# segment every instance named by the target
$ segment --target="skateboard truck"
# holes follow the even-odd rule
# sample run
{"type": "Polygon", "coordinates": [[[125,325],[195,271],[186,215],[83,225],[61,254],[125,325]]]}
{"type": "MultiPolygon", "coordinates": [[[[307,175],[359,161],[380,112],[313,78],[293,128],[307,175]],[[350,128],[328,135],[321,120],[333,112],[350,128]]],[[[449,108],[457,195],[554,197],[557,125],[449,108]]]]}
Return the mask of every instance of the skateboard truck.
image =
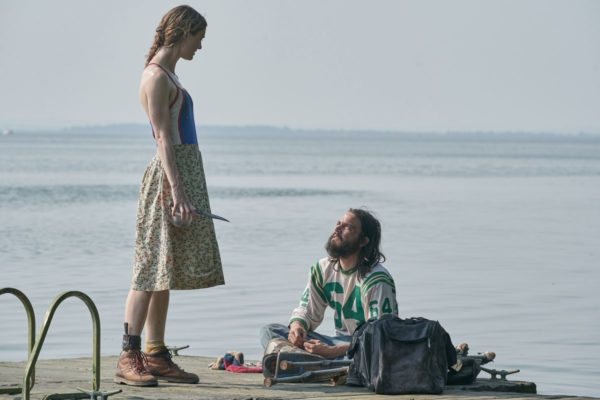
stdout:
{"type": "Polygon", "coordinates": [[[190,347],[189,345],[185,345],[185,346],[178,347],[174,346],[170,347],[167,347],[167,349],[171,354],[173,356],[179,356],[179,351],[190,347]]]}
{"type": "Polygon", "coordinates": [[[520,372],[520,370],[518,369],[509,371],[505,370],[487,369],[489,368],[481,367],[482,370],[490,374],[491,376],[491,380],[496,380],[498,375],[500,376],[500,380],[507,381],[506,377],[509,375],[514,374],[520,372]]]}

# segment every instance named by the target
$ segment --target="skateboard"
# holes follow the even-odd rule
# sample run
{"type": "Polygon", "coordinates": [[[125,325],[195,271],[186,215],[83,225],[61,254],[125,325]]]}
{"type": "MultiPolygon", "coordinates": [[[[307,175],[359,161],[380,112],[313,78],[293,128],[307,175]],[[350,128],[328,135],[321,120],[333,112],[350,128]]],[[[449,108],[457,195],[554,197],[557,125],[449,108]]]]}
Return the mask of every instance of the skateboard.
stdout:
{"type": "Polygon", "coordinates": [[[331,380],[335,383],[343,376],[347,374],[348,367],[351,361],[347,360],[330,360],[318,355],[312,354],[300,348],[294,346],[291,342],[281,339],[273,339],[266,347],[262,363],[265,380],[265,386],[271,386],[276,383],[299,382],[317,382],[331,380]]]}

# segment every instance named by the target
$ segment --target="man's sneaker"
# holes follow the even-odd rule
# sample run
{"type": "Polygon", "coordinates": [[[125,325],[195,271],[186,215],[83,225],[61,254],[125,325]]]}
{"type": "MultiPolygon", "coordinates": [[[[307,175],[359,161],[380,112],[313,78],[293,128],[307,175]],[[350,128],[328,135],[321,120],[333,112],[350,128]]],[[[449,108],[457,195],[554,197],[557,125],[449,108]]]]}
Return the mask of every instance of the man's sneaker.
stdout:
{"type": "Polygon", "coordinates": [[[114,380],[115,383],[124,384],[134,386],[154,386],[158,385],[157,378],[148,371],[145,365],[143,353],[139,350],[124,350],[121,354],[118,360],[117,369],[114,380]]]}
{"type": "Polygon", "coordinates": [[[194,384],[199,382],[199,377],[195,374],[186,372],[173,362],[169,351],[165,347],[165,349],[155,353],[146,353],[145,357],[146,365],[146,369],[159,380],[174,383],[183,383],[194,384]]]}

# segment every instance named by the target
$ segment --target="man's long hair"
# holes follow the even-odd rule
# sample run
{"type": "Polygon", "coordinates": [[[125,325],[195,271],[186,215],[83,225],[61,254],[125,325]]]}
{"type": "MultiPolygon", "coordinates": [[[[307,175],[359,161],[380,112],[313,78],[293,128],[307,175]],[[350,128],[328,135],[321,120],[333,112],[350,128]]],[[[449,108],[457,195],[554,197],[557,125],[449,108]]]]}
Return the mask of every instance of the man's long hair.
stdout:
{"type": "Polygon", "coordinates": [[[372,213],[363,208],[357,209],[350,208],[348,211],[357,217],[361,221],[362,236],[369,238],[369,243],[360,249],[359,257],[358,270],[359,277],[364,278],[369,271],[378,263],[385,262],[386,259],[384,254],[380,251],[381,233],[381,223],[374,217],[372,213]]]}

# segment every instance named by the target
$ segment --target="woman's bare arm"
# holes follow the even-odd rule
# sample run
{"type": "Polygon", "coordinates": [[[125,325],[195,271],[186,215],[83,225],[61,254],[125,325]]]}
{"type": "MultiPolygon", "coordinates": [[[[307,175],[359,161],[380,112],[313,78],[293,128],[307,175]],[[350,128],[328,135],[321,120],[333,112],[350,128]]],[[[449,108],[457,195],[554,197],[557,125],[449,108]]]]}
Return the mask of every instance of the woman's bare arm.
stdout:
{"type": "Polygon", "coordinates": [[[181,178],[175,162],[175,158],[170,131],[171,127],[170,122],[169,98],[170,84],[169,80],[165,73],[156,73],[147,80],[144,86],[148,107],[148,115],[154,131],[155,138],[157,142],[158,152],[162,166],[165,172],[171,188],[173,200],[173,207],[172,214],[179,213],[186,223],[190,221],[194,208],[186,196],[181,178]]]}

